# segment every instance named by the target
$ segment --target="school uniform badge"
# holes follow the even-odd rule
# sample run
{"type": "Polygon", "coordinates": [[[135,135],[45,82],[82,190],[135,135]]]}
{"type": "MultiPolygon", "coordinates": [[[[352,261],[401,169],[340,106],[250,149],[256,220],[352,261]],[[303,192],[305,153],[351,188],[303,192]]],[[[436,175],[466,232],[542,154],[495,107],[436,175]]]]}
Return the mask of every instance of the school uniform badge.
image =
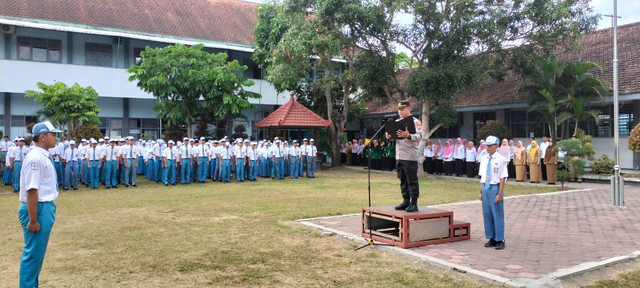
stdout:
{"type": "Polygon", "coordinates": [[[38,163],[33,162],[32,164],[31,162],[31,169],[34,170],[38,170],[38,163]]]}

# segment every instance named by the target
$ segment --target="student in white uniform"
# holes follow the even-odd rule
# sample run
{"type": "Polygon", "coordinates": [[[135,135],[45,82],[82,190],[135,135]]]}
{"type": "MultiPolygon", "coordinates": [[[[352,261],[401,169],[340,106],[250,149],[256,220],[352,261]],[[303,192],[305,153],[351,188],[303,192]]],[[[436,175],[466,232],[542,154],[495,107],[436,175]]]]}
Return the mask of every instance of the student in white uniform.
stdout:
{"type": "Polygon", "coordinates": [[[129,187],[130,184],[133,187],[137,187],[136,182],[137,162],[138,156],[140,153],[138,148],[135,144],[135,139],[131,136],[126,137],[126,145],[121,149],[123,159],[124,169],[125,170],[124,175],[123,183],[125,187],[129,187]]]}
{"type": "Polygon", "coordinates": [[[29,147],[25,147],[25,139],[21,137],[18,137],[17,146],[12,150],[12,154],[10,155],[11,161],[10,169],[14,170],[13,171],[13,181],[14,193],[20,191],[20,182],[22,162],[26,156],[29,151],[29,147]]]}
{"type": "Polygon", "coordinates": [[[508,160],[499,153],[496,153],[500,142],[498,138],[494,136],[488,136],[485,142],[487,153],[482,158],[480,162],[479,174],[481,178],[480,193],[479,197],[482,202],[482,206],[485,231],[485,237],[490,240],[484,246],[488,248],[493,247],[498,250],[505,249],[504,228],[505,230],[504,209],[504,194],[505,182],[508,177],[508,172],[507,168],[508,160]]]}
{"type": "Polygon", "coordinates": [[[91,189],[97,189],[99,181],[99,171],[101,167],[101,163],[100,159],[103,158],[101,150],[97,148],[97,141],[94,139],[90,139],[90,148],[85,150],[84,158],[88,161],[88,170],[90,182],[91,189]]]}
{"type": "Polygon", "coordinates": [[[50,160],[48,150],[56,145],[56,133],[63,132],[55,128],[48,120],[34,125],[32,130],[34,147],[23,160],[24,167],[21,171],[20,195],[19,199],[21,203],[18,212],[19,219],[23,229],[24,241],[24,246],[20,264],[20,287],[38,287],[40,273],[46,252],[50,234],[56,217],[56,207],[53,201],[58,197],[58,187],[54,165],[50,160]]]}
{"type": "Polygon", "coordinates": [[[79,169],[80,163],[79,164],[80,157],[80,153],[74,144],[76,144],[74,140],[70,140],[69,144],[69,148],[65,152],[64,158],[65,170],[65,180],[63,183],[64,190],[68,190],[70,186],[73,190],[77,190],[79,173],[79,169]]]}
{"type": "Polygon", "coordinates": [[[168,147],[162,151],[163,173],[163,183],[167,186],[170,184],[175,186],[176,170],[176,160],[178,156],[178,152],[174,145],[174,141],[169,139],[168,143],[168,147]]]}
{"type": "Polygon", "coordinates": [[[308,158],[307,171],[307,177],[310,178],[315,178],[316,162],[317,151],[317,147],[315,146],[315,142],[313,138],[309,140],[310,145],[308,148],[307,154],[308,158]]]}

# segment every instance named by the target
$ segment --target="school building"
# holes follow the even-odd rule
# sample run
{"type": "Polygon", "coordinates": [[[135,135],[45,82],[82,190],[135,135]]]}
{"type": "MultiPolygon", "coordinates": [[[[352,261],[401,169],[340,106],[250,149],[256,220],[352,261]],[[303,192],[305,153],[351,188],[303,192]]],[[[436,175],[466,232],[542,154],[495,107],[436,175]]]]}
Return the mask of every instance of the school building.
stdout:
{"type": "MultiPolygon", "coordinates": [[[[160,137],[164,125],[153,109],[156,99],[151,95],[141,91],[134,82],[129,82],[125,69],[133,65],[144,47],[161,47],[176,43],[191,45],[202,43],[208,52],[224,52],[249,68],[243,74],[256,83],[247,90],[262,94],[262,98],[250,100],[256,105],[255,109],[243,111],[244,117],[233,120],[231,127],[241,124],[247,126],[247,134],[262,138],[256,124],[289,100],[289,92],[278,93],[264,78],[264,72],[251,60],[254,44],[253,28],[257,22],[255,9],[258,4],[235,0],[207,0],[171,1],[139,0],[135,1],[92,1],[58,0],[22,1],[0,0],[0,128],[11,137],[27,134],[25,125],[38,121],[33,114],[41,108],[31,99],[23,97],[26,90],[37,90],[36,82],[51,84],[59,80],[71,86],[75,82],[83,86],[92,86],[99,94],[98,104],[101,108],[99,129],[107,136],[114,137],[126,135],[160,137]]],[[[515,75],[509,73],[503,82],[489,84],[458,96],[456,107],[459,113],[459,123],[446,129],[440,129],[431,137],[443,139],[459,137],[474,139],[477,130],[487,123],[499,121],[507,125],[516,139],[525,139],[532,133],[538,138],[548,132],[546,124],[539,116],[527,113],[527,98],[517,92],[522,80],[515,75]]],[[[640,22],[621,26],[618,30],[619,52],[620,130],[621,164],[623,168],[639,168],[640,157],[626,148],[628,133],[640,119],[640,22]]],[[[572,55],[562,55],[563,60],[595,61],[605,69],[603,78],[612,83],[612,29],[603,29],[585,36],[582,40],[582,50],[572,55]]],[[[613,155],[613,113],[611,92],[605,104],[592,103],[591,107],[601,111],[599,126],[591,119],[583,121],[579,126],[593,136],[598,152],[613,155]]],[[[368,112],[358,121],[347,124],[347,131],[350,136],[370,136],[386,115],[396,113],[395,103],[384,106],[368,103],[368,112]]],[[[412,100],[414,113],[420,112],[420,104],[412,100]]]]}
{"type": "Polygon", "coordinates": [[[134,82],[129,82],[125,69],[133,65],[145,47],[161,47],[176,43],[191,45],[203,43],[207,52],[225,52],[230,57],[249,67],[243,75],[256,83],[246,89],[261,94],[262,98],[250,100],[257,108],[243,113],[246,118],[235,119],[230,127],[242,124],[247,128],[247,135],[257,135],[258,129],[253,125],[289,100],[289,92],[279,93],[263,79],[263,72],[251,59],[254,43],[253,28],[257,22],[255,9],[258,4],[231,0],[156,1],[152,0],[120,1],[92,1],[58,0],[26,1],[0,0],[0,128],[11,137],[27,134],[25,125],[37,121],[34,113],[41,108],[30,98],[23,97],[26,90],[37,90],[36,82],[48,84],[60,81],[70,86],[76,82],[83,86],[92,86],[99,94],[98,104],[102,110],[99,115],[101,123],[99,127],[103,134],[112,137],[131,135],[137,137],[143,134],[156,138],[160,137],[163,125],[152,108],[157,100],[151,95],[140,90],[134,82]]]}
{"type": "MultiPolygon", "coordinates": [[[[488,123],[499,121],[507,126],[515,140],[522,140],[525,146],[529,143],[528,138],[532,134],[538,140],[549,131],[546,122],[539,114],[527,113],[528,97],[519,93],[522,82],[521,78],[512,73],[508,73],[503,82],[490,82],[483,86],[458,95],[456,101],[456,108],[459,113],[459,118],[456,125],[440,129],[430,138],[435,139],[466,138],[473,141],[479,129],[488,123]]],[[[640,22],[618,27],[618,55],[620,142],[620,164],[623,169],[640,169],[640,160],[639,153],[634,153],[627,148],[627,141],[629,133],[640,120],[640,22]]],[[[559,55],[560,59],[566,61],[591,61],[599,64],[604,70],[604,75],[595,75],[613,84],[613,54],[612,29],[604,29],[590,33],[580,40],[582,49],[574,54],[559,55]]],[[[594,137],[594,145],[598,152],[597,157],[604,153],[613,158],[614,151],[613,134],[613,87],[604,101],[590,102],[589,109],[601,110],[599,126],[593,118],[579,122],[579,127],[585,130],[587,134],[594,137]]],[[[359,123],[351,123],[350,131],[361,131],[363,136],[370,136],[386,116],[398,112],[394,102],[383,106],[368,103],[368,114],[363,116],[359,123]]],[[[415,99],[410,99],[413,113],[419,118],[421,106],[415,99]]],[[[570,121],[568,135],[573,135],[574,122],[570,121]]]]}

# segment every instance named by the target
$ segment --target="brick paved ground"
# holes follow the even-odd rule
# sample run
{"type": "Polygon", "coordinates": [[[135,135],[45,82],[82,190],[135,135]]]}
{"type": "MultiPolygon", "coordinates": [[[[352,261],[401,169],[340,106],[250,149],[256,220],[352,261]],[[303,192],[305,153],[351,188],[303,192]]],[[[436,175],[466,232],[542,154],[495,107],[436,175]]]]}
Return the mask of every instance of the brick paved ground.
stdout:
{"type": "MultiPolygon", "coordinates": [[[[577,189],[593,189],[588,191],[544,194],[509,198],[505,199],[506,235],[505,234],[507,249],[500,251],[484,248],[485,241],[480,201],[437,206],[440,208],[454,211],[454,219],[471,222],[472,240],[409,249],[413,252],[434,257],[445,261],[506,278],[527,286],[542,286],[549,281],[549,274],[587,262],[595,262],[618,256],[630,254],[640,249],[640,187],[625,186],[626,207],[615,207],[609,204],[611,194],[609,184],[584,184],[574,185],[577,189]]],[[[360,215],[310,220],[311,223],[338,230],[360,238],[360,215]]]]}

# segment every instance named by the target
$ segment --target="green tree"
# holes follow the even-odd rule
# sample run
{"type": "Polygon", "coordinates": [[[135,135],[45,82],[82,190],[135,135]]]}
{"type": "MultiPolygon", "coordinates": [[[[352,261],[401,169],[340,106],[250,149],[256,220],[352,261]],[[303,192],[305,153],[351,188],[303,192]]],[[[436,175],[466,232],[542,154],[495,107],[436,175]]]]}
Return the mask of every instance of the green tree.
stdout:
{"type": "Polygon", "coordinates": [[[155,108],[159,113],[159,117],[165,120],[168,126],[187,125],[187,135],[193,136],[191,124],[206,114],[221,117],[233,113],[238,113],[243,109],[255,108],[249,102],[249,98],[260,98],[259,94],[247,91],[243,87],[253,86],[254,82],[243,77],[242,72],[248,68],[239,64],[237,60],[228,61],[225,53],[212,54],[202,50],[203,45],[188,46],[178,44],[159,48],[147,47],[141,54],[143,62],[128,68],[127,72],[132,74],[128,81],[138,81],[137,86],[144,91],[152,94],[160,100],[155,108]]]}
{"type": "Polygon", "coordinates": [[[60,81],[50,85],[38,82],[37,85],[41,92],[31,90],[25,91],[25,96],[33,99],[44,107],[35,113],[42,118],[46,118],[55,123],[66,126],[69,138],[77,138],[79,129],[81,125],[96,125],[100,124],[98,115],[101,110],[96,103],[99,94],[91,87],[82,87],[76,83],[70,87],[60,81]]]}
{"type": "Polygon", "coordinates": [[[594,76],[590,71],[595,69],[602,73],[602,68],[594,62],[561,62],[555,57],[536,59],[536,70],[523,79],[523,92],[529,95],[530,111],[540,112],[548,122],[550,135],[553,139],[557,139],[557,126],[570,119],[575,121],[574,134],[577,133],[579,121],[590,117],[598,121],[599,110],[587,110],[587,105],[593,100],[598,99],[603,100],[608,88],[607,82],[594,76]],[[548,95],[541,92],[545,91],[548,95]]]}
{"type": "Polygon", "coordinates": [[[369,53],[362,53],[363,57],[370,56],[366,63],[374,62],[388,71],[396,61],[393,56],[396,47],[400,46],[410,52],[410,69],[398,69],[391,78],[384,74],[363,72],[371,85],[362,85],[363,92],[373,98],[382,98],[393,101],[393,95],[398,95],[403,99],[414,96],[422,103],[421,112],[423,140],[420,144],[421,150],[431,134],[441,127],[445,127],[456,122],[455,97],[490,79],[501,80],[507,68],[519,67],[524,72],[531,62],[531,55],[548,54],[562,44],[572,48],[581,32],[594,29],[597,19],[586,1],[578,0],[555,1],[519,0],[506,1],[417,0],[400,1],[379,1],[377,5],[384,21],[377,23],[376,29],[365,26],[367,37],[362,45],[369,53]],[[401,13],[412,15],[412,21],[404,24],[392,21],[401,13]],[[514,47],[521,44],[519,49],[505,49],[514,47]]]}
{"type": "Polygon", "coordinates": [[[477,132],[476,143],[480,143],[480,141],[485,139],[491,135],[498,137],[500,139],[511,139],[511,133],[508,127],[501,123],[496,121],[496,122],[491,123],[484,126],[477,132]]]}
{"type": "Polygon", "coordinates": [[[93,138],[97,140],[98,139],[103,137],[103,135],[100,131],[97,126],[93,125],[82,125],[79,129],[78,134],[76,138],[74,138],[78,143],[83,138],[88,139],[93,138]]]}
{"type": "Polygon", "coordinates": [[[561,182],[562,188],[564,188],[564,182],[573,181],[576,179],[580,179],[585,172],[584,169],[585,161],[582,159],[585,155],[585,151],[579,140],[564,140],[557,143],[557,147],[554,148],[555,151],[561,150],[565,152],[565,155],[563,163],[556,172],[557,179],[561,182]]]}
{"type": "Polygon", "coordinates": [[[557,139],[557,128],[560,123],[569,117],[568,113],[564,112],[561,112],[563,104],[567,102],[566,98],[558,99],[554,98],[548,90],[542,90],[537,93],[542,97],[531,98],[536,100],[534,101],[536,102],[530,103],[530,107],[527,112],[529,113],[536,112],[540,114],[546,121],[548,125],[550,137],[553,139],[557,139]]]}
{"type": "MultiPolygon", "coordinates": [[[[274,2],[258,7],[258,23],[254,30],[255,39],[258,46],[253,57],[256,62],[265,66],[267,71],[267,80],[281,92],[287,90],[299,93],[304,91],[316,92],[305,96],[318,101],[312,101],[316,105],[323,105],[325,109],[324,115],[333,121],[329,129],[329,142],[333,156],[340,154],[340,142],[354,101],[352,97],[358,89],[354,75],[358,73],[354,65],[360,49],[357,44],[361,36],[358,31],[360,25],[367,25],[375,15],[371,14],[360,0],[291,0],[280,2],[274,2]]],[[[333,157],[332,166],[340,165],[340,157],[333,157]]]]}

